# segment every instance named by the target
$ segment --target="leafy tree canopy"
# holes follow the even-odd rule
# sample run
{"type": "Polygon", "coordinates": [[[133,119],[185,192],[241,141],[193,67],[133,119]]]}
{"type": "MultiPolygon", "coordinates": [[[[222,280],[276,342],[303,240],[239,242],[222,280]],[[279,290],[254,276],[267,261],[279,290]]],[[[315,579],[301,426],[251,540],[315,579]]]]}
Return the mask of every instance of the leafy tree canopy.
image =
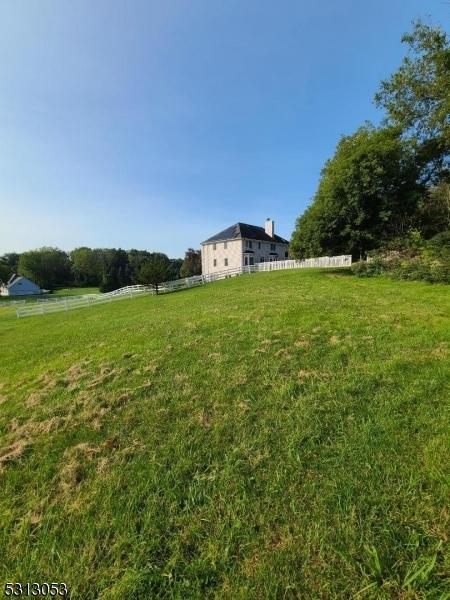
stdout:
{"type": "Polygon", "coordinates": [[[69,259],[68,255],[63,251],[57,248],[47,247],[42,248],[25,252],[20,255],[18,267],[18,272],[22,275],[32,280],[45,289],[52,289],[59,285],[62,285],[70,282],[71,274],[69,259]]]}
{"type": "Polygon", "coordinates": [[[426,239],[449,227],[447,182],[450,178],[450,45],[448,37],[442,29],[417,22],[412,31],[401,38],[410,48],[399,69],[387,80],[382,82],[375,99],[377,105],[386,111],[384,126],[378,129],[368,125],[363,126],[352,135],[342,138],[332,159],[328,161],[322,171],[319,186],[311,205],[297,221],[290,248],[295,256],[317,256],[323,254],[351,253],[355,257],[400,238],[415,228],[426,239]]]}
{"type": "Polygon", "coordinates": [[[420,187],[417,183],[418,172],[413,153],[396,128],[376,129],[367,123],[355,133],[340,140],[333,158],[327,162],[322,172],[318,190],[312,204],[298,220],[291,241],[290,250],[296,256],[303,257],[347,253],[358,256],[379,245],[380,240],[403,234],[411,224],[420,195],[420,187]]]}
{"type": "Polygon", "coordinates": [[[418,158],[424,165],[424,175],[427,180],[435,180],[441,178],[448,171],[450,154],[450,42],[448,36],[441,28],[429,26],[417,21],[411,32],[404,35],[402,41],[408,45],[409,51],[398,70],[388,79],[381,82],[380,88],[375,97],[376,104],[386,111],[386,123],[400,128],[405,136],[414,141],[418,154],[418,158]]]}
{"type": "Polygon", "coordinates": [[[17,273],[18,269],[19,253],[6,253],[0,257],[0,282],[6,283],[10,278],[13,274],[17,273]]]}
{"type": "Polygon", "coordinates": [[[189,247],[185,254],[185,257],[181,266],[180,273],[180,277],[190,277],[196,275],[200,275],[202,271],[201,254],[201,250],[195,250],[189,247]]]}
{"type": "Polygon", "coordinates": [[[102,266],[102,273],[100,285],[100,289],[102,292],[106,292],[121,288],[129,284],[130,281],[128,255],[126,251],[120,248],[118,249],[105,249],[97,250],[102,266]]]}
{"type": "Polygon", "coordinates": [[[151,253],[141,265],[138,276],[140,283],[154,285],[158,294],[158,288],[161,283],[168,280],[170,275],[171,263],[169,258],[164,253],[151,253]]]}
{"type": "Polygon", "coordinates": [[[87,247],[79,247],[70,252],[70,257],[72,265],[73,281],[76,286],[97,286],[100,284],[102,273],[102,264],[99,252],[87,247]]]}

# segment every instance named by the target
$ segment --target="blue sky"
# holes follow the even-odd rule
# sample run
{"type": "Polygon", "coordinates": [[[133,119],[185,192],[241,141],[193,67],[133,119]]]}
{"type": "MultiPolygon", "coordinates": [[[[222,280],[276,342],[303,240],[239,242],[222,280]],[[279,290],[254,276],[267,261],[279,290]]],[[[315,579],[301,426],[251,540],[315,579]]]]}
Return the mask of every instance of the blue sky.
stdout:
{"type": "Polygon", "coordinates": [[[277,233],[289,238],[296,218],[311,201],[324,161],[331,156],[340,135],[350,133],[366,119],[378,122],[381,116],[371,101],[379,81],[397,68],[404,53],[400,38],[416,16],[447,27],[450,14],[450,4],[444,0],[311,1],[217,0],[1,0],[0,5],[0,253],[50,245],[69,250],[77,246],[135,248],[164,251],[172,257],[182,256],[188,246],[199,247],[200,241],[237,221],[260,224],[269,216],[275,219],[277,233]]]}

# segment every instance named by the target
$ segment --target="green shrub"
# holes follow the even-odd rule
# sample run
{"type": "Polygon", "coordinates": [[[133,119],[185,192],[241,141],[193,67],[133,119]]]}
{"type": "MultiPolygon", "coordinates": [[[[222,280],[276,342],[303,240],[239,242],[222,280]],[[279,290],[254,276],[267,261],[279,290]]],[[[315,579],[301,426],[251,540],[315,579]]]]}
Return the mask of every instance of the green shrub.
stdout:
{"type": "Polygon", "coordinates": [[[384,274],[398,280],[421,281],[426,281],[430,283],[450,283],[450,248],[448,231],[440,234],[425,244],[417,254],[411,256],[408,252],[391,252],[380,255],[369,257],[368,261],[362,261],[352,264],[352,273],[358,277],[371,277],[384,274]]]}
{"type": "Polygon", "coordinates": [[[426,246],[423,251],[423,254],[427,256],[434,257],[442,259],[446,261],[450,261],[450,231],[445,231],[438,234],[426,242],[426,246]]]}
{"type": "Polygon", "coordinates": [[[384,268],[383,261],[378,257],[369,259],[368,261],[360,261],[353,264],[351,268],[353,274],[358,277],[371,277],[375,276],[380,275],[384,272],[384,268]]]}

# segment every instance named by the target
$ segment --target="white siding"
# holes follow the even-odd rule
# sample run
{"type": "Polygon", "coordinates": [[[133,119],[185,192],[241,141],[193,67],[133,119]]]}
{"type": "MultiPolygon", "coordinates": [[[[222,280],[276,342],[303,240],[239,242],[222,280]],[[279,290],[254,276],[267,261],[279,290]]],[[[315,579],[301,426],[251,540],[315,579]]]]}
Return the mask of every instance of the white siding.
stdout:
{"type": "Polygon", "coordinates": [[[220,241],[213,243],[203,244],[201,251],[202,257],[202,274],[206,274],[223,271],[229,268],[234,268],[242,266],[242,239],[234,240],[220,241]],[[228,265],[225,264],[225,259],[228,259],[228,265]],[[213,264],[215,260],[217,264],[213,264]]]}
{"type": "MultiPolygon", "coordinates": [[[[237,240],[231,240],[214,242],[203,244],[201,249],[202,259],[202,274],[207,275],[213,273],[217,273],[229,269],[241,267],[244,265],[244,256],[246,248],[246,239],[239,239],[237,240]],[[225,259],[228,259],[228,264],[225,264],[225,259]]],[[[259,264],[262,257],[268,263],[270,259],[270,252],[274,252],[270,249],[270,242],[251,240],[252,247],[247,249],[254,251],[250,254],[254,257],[254,264],[259,264]]],[[[279,255],[271,257],[275,260],[286,260],[285,254],[288,248],[288,244],[282,244],[274,242],[276,247],[275,251],[279,255]]]]}
{"type": "MultiPolygon", "coordinates": [[[[254,264],[257,264],[261,262],[261,258],[264,258],[264,262],[269,262],[270,259],[275,260],[285,260],[288,258],[284,255],[288,250],[288,245],[274,242],[275,246],[275,250],[271,250],[271,242],[250,240],[252,247],[247,250],[253,250],[254,264]],[[272,252],[276,252],[278,256],[269,255],[272,252]]],[[[243,240],[243,246],[245,252],[247,240],[243,240]]]]}

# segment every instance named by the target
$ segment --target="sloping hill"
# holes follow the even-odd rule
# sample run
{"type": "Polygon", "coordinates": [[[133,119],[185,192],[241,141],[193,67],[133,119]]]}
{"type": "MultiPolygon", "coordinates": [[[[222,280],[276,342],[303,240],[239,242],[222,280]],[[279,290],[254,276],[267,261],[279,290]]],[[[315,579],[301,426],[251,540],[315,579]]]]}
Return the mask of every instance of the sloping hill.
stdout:
{"type": "Polygon", "coordinates": [[[448,417],[445,413],[448,381],[449,296],[447,287],[373,279],[357,280],[339,272],[288,271],[246,276],[167,296],[147,297],[60,314],[18,320],[6,308],[0,315],[0,447],[1,581],[66,581],[72,598],[345,598],[361,591],[361,598],[444,598],[448,509],[448,417]]]}

